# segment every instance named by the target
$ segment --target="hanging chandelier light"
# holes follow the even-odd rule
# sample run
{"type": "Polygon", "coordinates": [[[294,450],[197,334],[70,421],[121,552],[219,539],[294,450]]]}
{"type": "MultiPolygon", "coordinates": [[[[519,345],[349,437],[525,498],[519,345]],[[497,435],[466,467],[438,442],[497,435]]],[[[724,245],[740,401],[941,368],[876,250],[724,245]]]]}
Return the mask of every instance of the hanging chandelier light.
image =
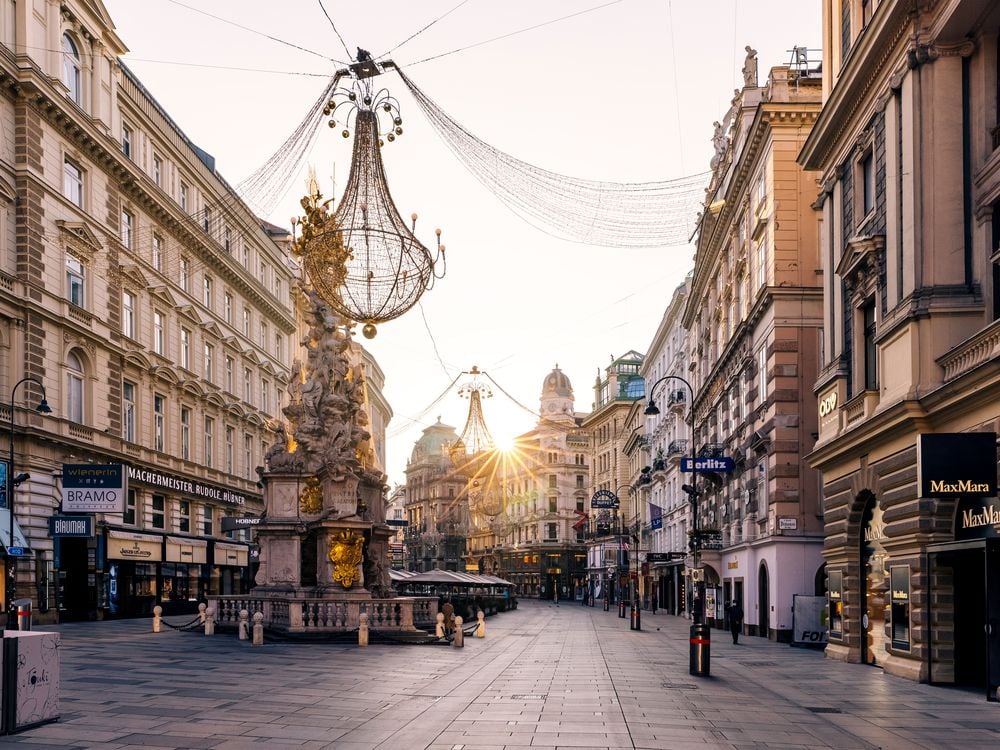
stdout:
{"type": "Polygon", "coordinates": [[[432,285],[446,273],[445,247],[441,242],[441,229],[435,230],[438,251],[433,255],[415,236],[417,213],[411,214],[409,227],[399,214],[390,194],[381,157],[381,146],[403,134],[398,102],[384,89],[373,91],[372,78],[355,78],[350,87],[338,87],[322,110],[330,128],[343,126],[342,135],[347,139],[354,130],[354,144],[350,173],[344,194],[335,211],[330,210],[331,200],[324,200],[313,180],[308,195],[300,201],[306,215],[293,220],[293,228],[301,225],[302,233],[293,244],[316,291],[339,315],[362,324],[365,338],[375,337],[377,324],[394,319],[409,310],[432,285]]]}

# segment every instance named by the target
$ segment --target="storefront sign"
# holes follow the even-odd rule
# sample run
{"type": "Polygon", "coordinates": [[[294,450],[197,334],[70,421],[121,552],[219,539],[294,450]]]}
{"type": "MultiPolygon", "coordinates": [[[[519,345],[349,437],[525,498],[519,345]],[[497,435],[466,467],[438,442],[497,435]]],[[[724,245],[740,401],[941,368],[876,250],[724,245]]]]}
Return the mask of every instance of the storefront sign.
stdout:
{"type": "Polygon", "coordinates": [[[682,458],[681,463],[681,472],[690,472],[693,470],[698,472],[721,473],[730,473],[734,470],[735,466],[734,460],[729,457],[701,457],[693,459],[687,458],[682,458]],[[693,463],[694,469],[691,468],[693,463]]]}
{"type": "Polygon", "coordinates": [[[918,483],[922,497],[973,497],[988,498],[997,496],[997,466],[996,433],[942,433],[920,434],[918,442],[918,483]]]}
{"type": "Polygon", "coordinates": [[[163,489],[182,493],[196,497],[209,499],[236,505],[244,505],[246,501],[246,495],[227,489],[211,485],[184,477],[179,477],[152,470],[128,466],[128,480],[149,485],[163,489]]]}
{"type": "Polygon", "coordinates": [[[162,562],[162,537],[153,535],[108,530],[107,558],[111,559],[124,560],[132,560],[140,562],[162,562]]]}
{"type": "Polygon", "coordinates": [[[230,544],[219,542],[214,542],[214,564],[218,566],[246,566],[248,563],[248,547],[241,545],[230,544]]]}
{"type": "Polygon", "coordinates": [[[90,537],[94,536],[93,516],[80,515],[54,515],[49,517],[49,532],[51,537],[90,537]]]}
{"type": "Polygon", "coordinates": [[[181,537],[175,537],[169,536],[167,540],[166,553],[166,561],[197,564],[206,564],[208,540],[200,540],[181,537]]]}
{"type": "Polygon", "coordinates": [[[591,504],[591,508],[610,508],[615,509],[619,508],[620,504],[618,496],[609,490],[599,490],[592,495],[591,504]]]}
{"type": "Polygon", "coordinates": [[[681,552],[651,552],[647,554],[647,560],[652,563],[667,562],[674,560],[685,558],[685,553],[681,552]]]}
{"type": "Polygon", "coordinates": [[[835,413],[838,405],[838,392],[834,390],[820,398],[819,404],[819,416],[821,420],[835,413]]]}
{"type": "Polygon", "coordinates": [[[221,531],[225,532],[238,530],[246,528],[251,528],[261,523],[261,517],[242,517],[224,516],[221,520],[221,531]]]}
{"type": "Polygon", "coordinates": [[[980,499],[976,498],[962,498],[958,504],[955,521],[955,540],[961,540],[991,538],[1000,536],[1000,500],[993,498],[980,499]]]}
{"type": "Polygon", "coordinates": [[[62,509],[67,512],[92,512],[123,513],[127,486],[124,470],[122,464],[64,464],[62,468],[62,509]]]}

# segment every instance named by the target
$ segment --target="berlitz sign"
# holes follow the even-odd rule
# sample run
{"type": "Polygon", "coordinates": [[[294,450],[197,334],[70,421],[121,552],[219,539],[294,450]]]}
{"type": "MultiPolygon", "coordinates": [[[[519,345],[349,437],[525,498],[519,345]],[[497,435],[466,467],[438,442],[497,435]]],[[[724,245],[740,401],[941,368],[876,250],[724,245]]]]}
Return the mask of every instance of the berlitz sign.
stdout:
{"type": "Polygon", "coordinates": [[[997,496],[997,434],[992,432],[977,433],[942,433],[920,434],[918,442],[918,484],[921,497],[930,498],[967,498],[971,497],[988,498],[997,496]]]}
{"type": "Polygon", "coordinates": [[[693,459],[694,469],[692,469],[692,458],[683,458],[681,462],[681,472],[687,472],[695,471],[704,472],[729,473],[733,471],[735,467],[734,460],[729,457],[699,457],[693,459]]]}

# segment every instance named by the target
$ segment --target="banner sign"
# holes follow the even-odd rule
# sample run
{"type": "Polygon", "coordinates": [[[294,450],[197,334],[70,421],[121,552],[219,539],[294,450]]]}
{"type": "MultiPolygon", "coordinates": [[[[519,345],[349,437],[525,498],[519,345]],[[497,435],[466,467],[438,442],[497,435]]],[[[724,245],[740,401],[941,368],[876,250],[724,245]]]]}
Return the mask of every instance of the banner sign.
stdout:
{"type": "Polygon", "coordinates": [[[127,488],[126,474],[122,464],[63,464],[62,473],[62,510],[68,513],[87,512],[124,513],[125,508],[125,496],[127,488]]]}
{"type": "Polygon", "coordinates": [[[261,517],[244,517],[224,516],[221,520],[221,531],[224,532],[239,530],[245,528],[252,528],[261,522],[261,517]]]}
{"type": "Polygon", "coordinates": [[[212,485],[182,476],[175,476],[161,472],[129,466],[128,471],[129,481],[138,482],[166,490],[179,492],[196,497],[209,499],[236,505],[245,505],[247,495],[232,490],[212,485]]]}
{"type": "Polygon", "coordinates": [[[827,598],[823,596],[812,596],[793,594],[793,643],[801,645],[822,645],[827,643],[829,632],[827,622],[827,598]]]}
{"type": "Polygon", "coordinates": [[[84,515],[54,515],[49,517],[49,532],[51,537],[94,537],[94,528],[93,517],[84,515]]]}
{"type": "Polygon", "coordinates": [[[997,434],[992,432],[982,433],[935,433],[918,435],[918,485],[921,497],[930,498],[971,497],[988,498],[997,496],[997,434]]]}
{"type": "Polygon", "coordinates": [[[614,493],[608,490],[599,490],[592,495],[591,504],[591,508],[610,508],[615,509],[619,508],[620,504],[618,496],[614,493]]]}
{"type": "Polygon", "coordinates": [[[691,471],[714,473],[732,473],[736,467],[733,459],[729,457],[700,457],[695,459],[687,458],[681,458],[681,472],[693,472],[691,471]],[[694,468],[692,469],[692,460],[694,468]]]}

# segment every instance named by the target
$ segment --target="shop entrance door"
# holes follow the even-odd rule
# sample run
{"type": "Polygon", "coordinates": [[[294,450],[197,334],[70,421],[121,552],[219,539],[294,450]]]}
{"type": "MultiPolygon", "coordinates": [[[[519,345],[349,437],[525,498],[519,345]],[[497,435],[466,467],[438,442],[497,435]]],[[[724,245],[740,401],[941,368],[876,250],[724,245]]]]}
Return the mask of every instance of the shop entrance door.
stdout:
{"type": "Polygon", "coordinates": [[[57,591],[60,622],[84,621],[89,619],[93,604],[93,590],[89,584],[87,538],[64,537],[59,539],[59,570],[57,576],[57,591]]]}
{"type": "Polygon", "coordinates": [[[986,573],[983,549],[956,552],[953,559],[954,604],[955,684],[980,687],[986,685],[987,675],[987,640],[986,629],[987,619],[985,595],[986,583],[986,573]]]}
{"type": "Polygon", "coordinates": [[[762,562],[759,568],[758,583],[758,614],[759,630],[758,635],[765,638],[769,638],[769,597],[768,572],[765,565],[762,562]]]}
{"type": "Polygon", "coordinates": [[[986,545],[986,620],[987,646],[987,698],[992,701],[1000,700],[1000,539],[989,539],[986,545]]]}

